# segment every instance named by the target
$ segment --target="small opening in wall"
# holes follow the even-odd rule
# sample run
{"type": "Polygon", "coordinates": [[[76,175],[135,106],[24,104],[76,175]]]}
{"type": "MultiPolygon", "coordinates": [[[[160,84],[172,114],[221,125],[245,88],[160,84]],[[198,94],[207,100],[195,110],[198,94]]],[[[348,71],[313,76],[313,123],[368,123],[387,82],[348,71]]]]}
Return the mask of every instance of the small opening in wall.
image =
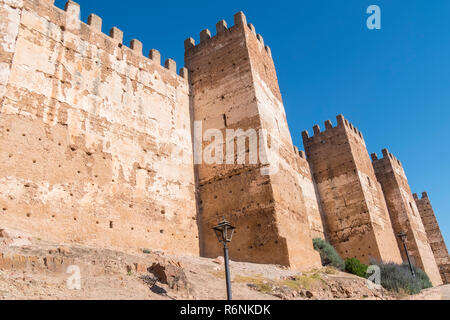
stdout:
{"type": "Polygon", "coordinates": [[[99,221],[96,221],[96,224],[99,225],[99,221]]]}
{"type": "Polygon", "coordinates": [[[26,214],[27,217],[31,217],[31,214],[29,213],[26,214]]]}
{"type": "Polygon", "coordinates": [[[371,181],[369,177],[367,177],[368,181],[370,187],[372,187],[372,185],[371,181]]]}
{"type": "Polygon", "coordinates": [[[164,230],[160,230],[160,233],[163,234],[164,232],[164,230]]]}
{"type": "Polygon", "coordinates": [[[113,221],[110,221],[109,225],[110,229],[113,229],[113,221]]]}
{"type": "Polygon", "coordinates": [[[77,221],[77,219],[78,218],[74,217],[74,221],[77,221]]]}
{"type": "Polygon", "coordinates": [[[131,230],[134,231],[134,227],[131,227],[131,230]]]}

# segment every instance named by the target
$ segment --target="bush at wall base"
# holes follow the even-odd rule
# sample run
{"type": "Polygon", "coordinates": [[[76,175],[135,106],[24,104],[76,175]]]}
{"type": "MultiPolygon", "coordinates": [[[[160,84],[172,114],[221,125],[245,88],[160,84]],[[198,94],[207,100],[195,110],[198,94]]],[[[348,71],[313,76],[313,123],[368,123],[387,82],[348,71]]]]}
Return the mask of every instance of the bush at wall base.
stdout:
{"type": "Polygon", "coordinates": [[[345,269],[345,265],[343,260],[331,244],[330,244],[324,240],[319,238],[313,239],[314,249],[320,253],[321,258],[323,266],[332,266],[342,271],[346,270],[345,269]]]}
{"type": "Polygon", "coordinates": [[[352,258],[345,261],[345,271],[352,274],[365,278],[367,277],[367,270],[369,266],[362,263],[357,259],[356,258],[352,258]]]}
{"type": "Polygon", "coordinates": [[[425,272],[416,266],[413,266],[416,275],[415,279],[412,275],[408,263],[401,264],[401,265],[393,263],[379,263],[373,260],[371,263],[380,267],[381,285],[387,290],[400,293],[406,293],[412,295],[420,293],[421,291],[432,287],[432,284],[429,278],[425,272]]]}

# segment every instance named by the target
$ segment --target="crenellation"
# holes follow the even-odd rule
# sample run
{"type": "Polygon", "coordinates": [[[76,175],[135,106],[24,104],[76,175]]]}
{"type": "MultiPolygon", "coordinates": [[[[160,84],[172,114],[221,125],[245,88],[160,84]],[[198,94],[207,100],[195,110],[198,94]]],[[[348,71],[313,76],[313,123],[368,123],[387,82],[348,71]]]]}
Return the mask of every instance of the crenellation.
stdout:
{"type": "Polygon", "coordinates": [[[247,20],[245,14],[241,11],[240,11],[234,15],[234,25],[237,26],[242,26],[247,24],[247,20]]]}
{"type": "Polygon", "coordinates": [[[316,125],[313,127],[314,135],[319,135],[321,132],[320,126],[318,125],[316,125]]]}
{"type": "Polygon", "coordinates": [[[170,58],[165,61],[165,68],[171,71],[176,73],[177,67],[176,63],[172,58],[171,60],[170,58]]]}
{"type": "Polygon", "coordinates": [[[326,130],[329,130],[333,128],[332,122],[330,120],[326,120],[328,121],[325,121],[325,126],[326,130]]]}
{"type": "Polygon", "coordinates": [[[339,127],[343,126],[348,125],[348,121],[345,119],[343,115],[339,115],[336,117],[338,126],[339,127]]]}
{"type": "Polygon", "coordinates": [[[272,53],[270,47],[266,45],[265,48],[266,51],[270,57],[272,57],[272,53]]]}
{"type": "Polygon", "coordinates": [[[253,24],[248,24],[248,27],[251,31],[254,36],[256,36],[257,32],[256,34],[256,30],[253,24]]]}
{"type": "Polygon", "coordinates": [[[263,37],[259,34],[256,35],[258,36],[256,36],[258,40],[262,45],[263,47],[264,45],[264,41],[263,37]]]}
{"type": "Polygon", "coordinates": [[[149,59],[153,61],[155,64],[160,65],[161,65],[161,55],[159,51],[155,49],[151,49],[149,52],[149,59]]]}
{"type": "Polygon", "coordinates": [[[186,51],[187,51],[195,47],[196,43],[195,45],[195,40],[191,37],[187,39],[186,39],[184,43],[185,52],[186,51]]]}
{"type": "Polygon", "coordinates": [[[216,34],[218,35],[224,32],[228,31],[227,24],[225,20],[223,20],[219,21],[216,25],[216,34]]]}
{"type": "Polygon", "coordinates": [[[130,42],[130,48],[137,54],[142,55],[143,51],[143,46],[142,42],[136,39],[132,39],[130,42]]]}
{"type": "Polygon", "coordinates": [[[92,27],[94,31],[95,30],[101,33],[102,29],[102,18],[94,14],[90,14],[88,18],[88,25],[92,27]]]}
{"type": "Polygon", "coordinates": [[[209,29],[205,29],[201,31],[200,36],[200,42],[203,43],[210,39],[211,39],[211,33],[209,29]]]}
{"type": "Polygon", "coordinates": [[[65,11],[70,14],[79,16],[80,14],[80,5],[77,3],[71,0],[68,0],[65,5],[64,10],[65,11]]]}
{"type": "Polygon", "coordinates": [[[123,43],[123,35],[124,37],[123,31],[122,31],[116,27],[114,27],[110,29],[110,34],[109,32],[110,37],[121,44],[123,43]]]}
{"type": "Polygon", "coordinates": [[[302,132],[302,137],[304,141],[306,141],[310,139],[309,132],[306,130],[302,132]]]}
{"type": "Polygon", "coordinates": [[[179,70],[179,75],[183,78],[187,80],[189,80],[189,72],[187,68],[184,67],[179,70]]]}

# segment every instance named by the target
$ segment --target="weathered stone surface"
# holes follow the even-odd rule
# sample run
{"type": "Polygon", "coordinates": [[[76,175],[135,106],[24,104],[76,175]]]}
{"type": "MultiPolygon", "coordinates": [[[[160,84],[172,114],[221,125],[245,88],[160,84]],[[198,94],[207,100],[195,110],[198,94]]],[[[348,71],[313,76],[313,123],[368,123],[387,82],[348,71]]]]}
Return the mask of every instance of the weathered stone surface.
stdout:
{"type": "Polygon", "coordinates": [[[334,128],[327,123],[325,131],[321,132],[319,126],[314,127],[315,135],[311,138],[306,130],[303,135],[305,150],[312,168],[319,192],[321,204],[325,217],[328,238],[343,258],[350,258],[355,257],[365,263],[369,263],[372,258],[400,263],[402,261],[381,187],[376,178],[362,134],[342,116],[337,116],[338,125],[334,128]]]}
{"type": "Polygon", "coordinates": [[[440,272],[442,281],[446,284],[450,284],[450,257],[435,214],[430,201],[428,194],[424,191],[420,200],[416,193],[414,197],[416,203],[425,229],[428,241],[431,247],[440,272]]]}
{"type": "MultiPolygon", "coordinates": [[[[280,148],[271,154],[270,167],[264,164],[259,157],[256,162],[250,162],[253,146],[245,149],[241,154],[246,159],[245,164],[212,164],[202,163],[198,168],[201,226],[202,254],[212,258],[217,257],[222,250],[211,228],[224,216],[239,227],[231,244],[230,251],[233,260],[263,263],[273,263],[300,268],[320,265],[320,257],[313,249],[306,207],[296,161],[299,155],[295,153],[287,123],[276,74],[272,58],[268,55],[262,43],[251,31],[246,24],[236,23],[235,25],[211,38],[210,32],[206,30],[201,33],[201,43],[193,48],[191,41],[187,41],[185,56],[186,65],[190,72],[190,82],[192,87],[194,119],[202,122],[202,135],[210,129],[218,129],[228,142],[219,146],[226,155],[227,145],[235,145],[240,138],[249,141],[249,129],[258,133],[260,129],[266,129],[270,139],[275,139],[280,148]],[[241,129],[240,133],[232,136],[228,131],[241,129]],[[272,165],[276,166],[277,172],[268,171],[272,165]]],[[[258,148],[265,148],[268,153],[268,147],[260,144],[258,148]]]]}
{"type": "MultiPolygon", "coordinates": [[[[407,248],[413,263],[426,272],[435,287],[442,284],[441,277],[431,248],[417,207],[402,165],[400,161],[391,153],[386,148],[383,152],[383,158],[379,159],[376,154],[372,154],[373,165],[377,178],[381,185],[385,196],[393,228],[395,234],[405,233],[407,235],[406,242],[407,248]]],[[[407,258],[403,243],[399,237],[397,237],[398,246],[402,255],[403,261],[407,262],[407,258]]]]}
{"type": "Polygon", "coordinates": [[[132,249],[147,247],[177,253],[198,254],[194,174],[189,104],[189,87],[186,80],[141,55],[138,42],[133,42],[134,51],[118,43],[99,31],[100,20],[91,18],[92,27],[78,20],[79,6],[70,1],[65,11],[58,9],[49,1],[26,1],[0,2],[0,179],[0,225],[24,230],[36,236],[52,240],[70,241],[105,247],[132,249]]]}
{"type": "MultiPolygon", "coordinates": [[[[129,48],[123,44],[124,34],[119,28],[112,28],[109,37],[101,32],[102,19],[92,14],[86,24],[79,20],[81,6],[69,0],[64,11],[54,6],[52,0],[0,0],[0,170],[0,226],[23,230],[37,238],[100,247],[156,252],[162,257],[165,252],[216,257],[223,252],[211,228],[224,216],[238,227],[230,249],[232,260],[262,263],[271,263],[298,268],[317,267],[320,263],[319,254],[313,250],[311,238],[317,237],[329,239],[344,257],[357,257],[366,263],[371,258],[401,262],[384,196],[369,159],[362,134],[342,117],[338,118],[339,125],[335,128],[327,120],[325,132],[314,126],[315,137],[304,136],[308,157],[293,146],[270,49],[242,12],[235,15],[235,25],[229,28],[225,21],[219,21],[215,37],[209,30],[202,30],[198,46],[191,37],[184,42],[186,68],[181,68],[178,76],[176,62],[168,58],[161,67],[161,54],[153,48],[147,58],[142,55],[143,44],[137,40],[132,41],[129,48]],[[201,135],[213,128],[226,138],[217,149],[225,154],[229,145],[235,146],[244,140],[244,149],[233,152],[231,165],[223,162],[193,164],[198,152],[194,140],[197,128],[195,121],[202,121],[201,135]],[[253,161],[253,144],[247,143],[252,129],[258,134],[257,160],[253,161]]],[[[427,269],[426,241],[417,218],[411,217],[411,230],[422,265],[427,269]]],[[[428,222],[423,222],[442,275],[448,274],[448,260],[443,260],[443,239],[436,241],[433,231],[427,229],[428,222]]],[[[4,240],[10,245],[28,245],[29,237],[10,237],[4,240]]],[[[47,258],[45,268],[60,269],[65,259],[47,258]]],[[[11,266],[27,263],[19,257],[6,257],[0,263],[11,266]]],[[[130,272],[145,273],[146,264],[128,264],[130,272]]],[[[167,266],[168,278],[176,276],[176,265],[167,266]]]]}

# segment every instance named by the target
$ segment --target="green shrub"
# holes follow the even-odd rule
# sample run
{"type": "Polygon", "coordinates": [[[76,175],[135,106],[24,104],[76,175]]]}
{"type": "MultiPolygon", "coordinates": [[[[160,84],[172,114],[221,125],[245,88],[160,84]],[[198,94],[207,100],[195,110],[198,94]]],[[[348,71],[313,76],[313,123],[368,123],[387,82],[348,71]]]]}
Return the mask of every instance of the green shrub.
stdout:
{"type": "Polygon", "coordinates": [[[381,284],[385,289],[399,293],[404,292],[411,295],[418,294],[423,290],[432,287],[432,284],[429,278],[425,272],[416,266],[413,266],[416,275],[415,279],[412,275],[408,263],[401,264],[401,265],[393,263],[378,263],[374,261],[371,263],[378,265],[380,268],[381,274],[381,284]]]}
{"type": "Polygon", "coordinates": [[[362,264],[359,260],[355,258],[352,258],[345,261],[345,271],[352,274],[356,275],[360,277],[366,278],[367,274],[368,265],[362,264]]]}
{"type": "Polygon", "coordinates": [[[315,238],[317,239],[313,239],[314,249],[319,252],[321,257],[323,267],[324,266],[332,266],[338,269],[343,271],[345,269],[345,265],[344,262],[333,246],[324,240],[319,238],[315,238]]]}

